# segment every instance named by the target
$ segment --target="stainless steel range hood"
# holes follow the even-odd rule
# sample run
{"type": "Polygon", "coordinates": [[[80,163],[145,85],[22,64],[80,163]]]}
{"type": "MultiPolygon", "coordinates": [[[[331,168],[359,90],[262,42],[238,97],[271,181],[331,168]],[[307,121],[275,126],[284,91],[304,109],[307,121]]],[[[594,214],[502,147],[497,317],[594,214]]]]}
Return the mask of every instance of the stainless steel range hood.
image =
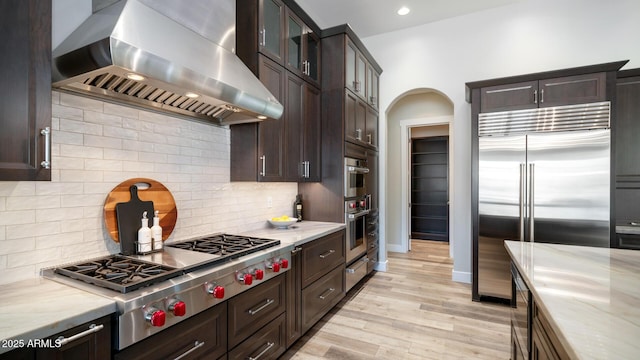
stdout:
{"type": "Polygon", "coordinates": [[[123,102],[225,124],[259,121],[264,118],[279,119],[284,108],[235,54],[235,0],[191,0],[187,2],[171,0],[122,0],[94,13],[53,51],[53,88],[87,94],[113,101],[123,102]]]}

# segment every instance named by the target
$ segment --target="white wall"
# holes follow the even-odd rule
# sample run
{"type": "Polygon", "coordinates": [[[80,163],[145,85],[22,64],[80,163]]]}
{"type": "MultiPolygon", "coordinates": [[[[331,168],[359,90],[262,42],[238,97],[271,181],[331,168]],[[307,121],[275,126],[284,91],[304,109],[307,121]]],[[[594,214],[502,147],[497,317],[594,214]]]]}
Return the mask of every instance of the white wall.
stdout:
{"type": "MultiPolygon", "coordinates": [[[[473,81],[631,59],[625,68],[640,67],[640,0],[525,0],[515,4],[422,26],[362,39],[383,70],[380,87],[381,173],[393,171],[388,165],[396,149],[388,146],[393,139],[387,139],[388,120],[385,113],[396,98],[413,89],[431,88],[443,92],[454,103],[454,120],[451,126],[454,151],[450,234],[454,239],[454,279],[467,281],[471,279],[470,160],[470,106],[464,99],[464,83],[473,81]]],[[[381,208],[385,208],[387,199],[393,196],[393,188],[382,179],[381,187],[387,191],[381,198],[381,208]]],[[[381,232],[383,237],[395,230],[387,229],[381,232]]]]}
{"type": "Polygon", "coordinates": [[[195,236],[225,231],[233,233],[266,227],[268,218],[291,213],[297,189],[297,183],[282,183],[230,182],[230,129],[177,118],[63,93],[53,92],[52,147],[52,182],[16,182],[0,181],[0,284],[38,276],[40,268],[120,252],[119,246],[110,237],[104,226],[103,206],[108,193],[121,182],[131,178],[142,177],[154,179],[164,184],[171,192],[176,202],[178,213],[177,225],[168,241],[188,239],[195,236]],[[268,197],[272,197],[272,207],[268,207],[268,197]]]}

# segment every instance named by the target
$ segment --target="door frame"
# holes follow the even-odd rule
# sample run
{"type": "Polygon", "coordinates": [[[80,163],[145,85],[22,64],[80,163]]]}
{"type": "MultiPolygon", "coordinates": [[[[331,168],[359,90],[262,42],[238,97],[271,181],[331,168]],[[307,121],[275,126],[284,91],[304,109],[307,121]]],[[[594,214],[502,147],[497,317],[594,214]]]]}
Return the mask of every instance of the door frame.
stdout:
{"type": "MultiPolygon", "coordinates": [[[[411,168],[410,157],[410,129],[413,127],[418,127],[438,125],[449,125],[449,131],[448,153],[449,161],[449,203],[453,203],[452,199],[455,195],[450,191],[450,187],[453,177],[453,158],[452,154],[453,146],[453,115],[448,115],[444,116],[440,116],[412,119],[402,120],[398,121],[400,126],[401,144],[406,144],[400,148],[401,154],[401,163],[404,164],[406,171],[401,172],[401,182],[403,185],[401,189],[402,208],[401,209],[401,219],[404,219],[402,227],[400,232],[401,236],[401,252],[407,252],[411,250],[410,233],[409,231],[411,218],[409,209],[411,184],[410,174],[411,168]]],[[[451,224],[451,218],[449,218],[449,249],[450,257],[453,257],[454,230],[451,224]]]]}

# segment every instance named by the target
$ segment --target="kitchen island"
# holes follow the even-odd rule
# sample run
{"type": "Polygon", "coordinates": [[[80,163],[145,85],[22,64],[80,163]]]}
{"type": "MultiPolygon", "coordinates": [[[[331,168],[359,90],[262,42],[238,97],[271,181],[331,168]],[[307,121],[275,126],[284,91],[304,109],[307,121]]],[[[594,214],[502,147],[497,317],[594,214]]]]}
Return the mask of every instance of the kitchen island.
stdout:
{"type": "Polygon", "coordinates": [[[520,274],[528,286],[535,304],[544,317],[567,356],[576,359],[627,359],[636,358],[640,352],[640,283],[640,251],[551,244],[505,241],[505,246],[520,274]]]}

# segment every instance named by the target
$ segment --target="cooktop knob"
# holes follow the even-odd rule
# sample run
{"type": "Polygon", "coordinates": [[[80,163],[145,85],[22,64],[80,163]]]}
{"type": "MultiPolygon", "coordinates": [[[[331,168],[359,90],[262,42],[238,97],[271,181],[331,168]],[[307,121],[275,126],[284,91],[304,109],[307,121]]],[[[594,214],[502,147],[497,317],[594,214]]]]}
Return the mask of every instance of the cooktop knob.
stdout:
{"type": "Polygon", "coordinates": [[[256,269],[254,273],[256,280],[262,280],[264,277],[264,271],[261,269],[256,269]]]}
{"type": "Polygon", "coordinates": [[[145,314],[145,318],[152,326],[156,327],[160,327],[164,325],[165,324],[166,316],[165,312],[154,307],[150,307],[146,310],[145,314]]]}
{"type": "Polygon", "coordinates": [[[253,281],[253,278],[252,274],[241,274],[238,276],[238,280],[246,285],[251,285],[253,281]]]}
{"type": "Polygon", "coordinates": [[[276,262],[273,262],[270,266],[269,268],[273,270],[272,271],[277,273],[278,272],[280,271],[280,263],[276,262]]]}
{"type": "Polygon", "coordinates": [[[225,290],[223,286],[212,284],[208,284],[207,282],[206,287],[206,289],[207,293],[211,294],[214,298],[220,299],[224,298],[225,290]]]}
{"type": "Polygon", "coordinates": [[[186,313],[186,306],[185,302],[178,300],[174,300],[169,304],[168,309],[172,312],[174,316],[184,316],[186,313]]]}
{"type": "Polygon", "coordinates": [[[282,259],[280,262],[282,268],[284,269],[288,268],[289,263],[287,259],[282,259]]]}

